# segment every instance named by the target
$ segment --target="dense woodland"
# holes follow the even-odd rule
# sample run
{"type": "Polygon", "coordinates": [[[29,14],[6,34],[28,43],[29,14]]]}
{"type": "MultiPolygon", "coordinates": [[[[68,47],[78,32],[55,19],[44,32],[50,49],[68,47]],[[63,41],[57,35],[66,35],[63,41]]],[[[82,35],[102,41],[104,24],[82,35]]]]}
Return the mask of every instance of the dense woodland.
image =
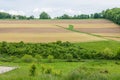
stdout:
{"type": "Polygon", "coordinates": [[[118,24],[120,24],[120,8],[115,8],[111,9],[107,9],[106,11],[103,11],[103,14],[104,18],[108,19],[118,24]]]}

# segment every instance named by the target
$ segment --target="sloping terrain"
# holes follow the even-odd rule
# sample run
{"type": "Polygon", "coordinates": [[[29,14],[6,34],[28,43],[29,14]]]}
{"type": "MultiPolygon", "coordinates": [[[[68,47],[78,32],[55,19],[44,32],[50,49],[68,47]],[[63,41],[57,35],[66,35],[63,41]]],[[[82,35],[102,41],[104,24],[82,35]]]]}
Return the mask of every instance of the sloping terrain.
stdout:
{"type": "MultiPolygon", "coordinates": [[[[52,42],[60,40],[63,41],[77,42],[81,42],[98,41],[105,40],[105,39],[94,36],[93,36],[86,34],[82,33],[78,33],[67,30],[63,28],[58,27],[55,25],[61,24],[65,24],[69,25],[67,24],[72,23],[80,24],[78,23],[82,21],[80,20],[29,20],[31,21],[23,20],[19,21],[18,19],[18,21],[12,20],[11,21],[5,20],[0,20],[0,41],[17,42],[21,41],[28,42],[52,42]]],[[[86,22],[83,19],[82,23],[86,22]]]]}

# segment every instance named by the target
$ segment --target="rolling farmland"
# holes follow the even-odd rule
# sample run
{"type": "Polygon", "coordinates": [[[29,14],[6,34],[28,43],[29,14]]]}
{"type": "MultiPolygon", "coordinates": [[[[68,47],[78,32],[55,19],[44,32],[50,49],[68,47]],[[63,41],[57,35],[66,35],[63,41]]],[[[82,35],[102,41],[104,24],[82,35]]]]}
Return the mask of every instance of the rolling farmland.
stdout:
{"type": "MultiPolygon", "coordinates": [[[[99,20],[85,20],[87,21],[83,20],[79,21],[79,25],[78,23],[74,23],[71,25],[74,25],[75,30],[86,33],[94,34],[102,37],[108,39],[113,40],[120,41],[120,26],[116,24],[115,24],[112,22],[107,20],[101,19],[97,19],[99,20]]],[[[66,28],[66,26],[69,24],[60,24],[60,26],[62,26],[66,28]]]]}
{"type": "MultiPolygon", "coordinates": [[[[16,19],[15,21],[13,20],[9,21],[7,20],[1,20],[0,23],[0,37],[1,35],[0,41],[17,42],[21,41],[28,42],[52,42],[60,40],[63,41],[77,42],[81,42],[98,41],[105,40],[105,39],[98,37],[82,33],[79,33],[64,29],[64,28],[57,27],[56,25],[67,25],[64,27],[68,27],[69,24],[74,24],[79,25],[83,24],[88,25],[84,22],[86,22],[86,20],[29,20],[31,21],[23,20],[20,21],[19,19],[18,22],[16,19]]],[[[92,20],[92,23],[94,23],[94,20],[92,20]]],[[[87,20],[88,22],[90,21],[88,20],[87,20]]],[[[104,21],[105,20],[101,21],[104,22],[104,21]]],[[[99,19],[98,22],[99,24],[99,19]]]]}

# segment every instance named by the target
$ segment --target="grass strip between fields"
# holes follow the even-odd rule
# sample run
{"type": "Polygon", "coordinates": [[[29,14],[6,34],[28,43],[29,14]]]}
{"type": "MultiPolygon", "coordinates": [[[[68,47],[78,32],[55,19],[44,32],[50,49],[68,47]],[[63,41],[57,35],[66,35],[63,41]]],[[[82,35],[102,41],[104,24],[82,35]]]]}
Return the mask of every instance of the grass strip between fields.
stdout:
{"type": "Polygon", "coordinates": [[[105,38],[102,36],[95,34],[84,32],[73,29],[71,30],[62,26],[58,25],[55,26],[62,28],[63,28],[67,30],[79,33],[87,34],[93,36],[102,38],[107,40],[111,40],[113,41],[115,40],[105,38]]]}

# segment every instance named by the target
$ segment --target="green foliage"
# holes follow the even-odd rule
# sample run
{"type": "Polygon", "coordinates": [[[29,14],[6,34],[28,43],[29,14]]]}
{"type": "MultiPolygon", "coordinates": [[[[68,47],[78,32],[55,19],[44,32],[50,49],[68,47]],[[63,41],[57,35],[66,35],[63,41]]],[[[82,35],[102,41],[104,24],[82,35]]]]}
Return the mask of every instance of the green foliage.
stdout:
{"type": "Polygon", "coordinates": [[[28,63],[30,63],[34,61],[35,59],[30,55],[25,54],[22,58],[22,61],[28,63]]]}
{"type": "Polygon", "coordinates": [[[111,50],[112,49],[106,48],[104,49],[102,54],[103,54],[104,59],[110,59],[114,58],[114,56],[111,50]]]}
{"type": "Polygon", "coordinates": [[[51,19],[51,18],[46,12],[42,12],[39,17],[39,19],[51,19]]]}
{"type": "Polygon", "coordinates": [[[95,18],[93,19],[103,18],[103,14],[101,13],[93,13],[95,14],[87,15],[89,14],[84,14],[78,15],[70,16],[67,14],[61,15],[63,16],[56,17],[56,19],[88,19],[95,18]]]}
{"type": "Polygon", "coordinates": [[[36,65],[34,64],[32,65],[31,66],[29,72],[30,72],[30,76],[35,76],[36,74],[36,65]]]}
{"type": "Polygon", "coordinates": [[[44,65],[41,66],[42,73],[47,74],[52,74],[53,70],[53,67],[44,65]]]}
{"type": "Polygon", "coordinates": [[[74,26],[73,25],[69,25],[68,29],[71,30],[75,29],[74,28],[74,26]]]}
{"type": "Polygon", "coordinates": [[[35,18],[34,17],[32,14],[31,16],[26,19],[30,20],[35,18]]]}
{"type": "Polygon", "coordinates": [[[55,70],[52,66],[42,65],[41,66],[41,72],[44,74],[49,74],[57,76],[61,76],[62,75],[62,71],[60,70],[55,70]]]}
{"type": "Polygon", "coordinates": [[[73,55],[71,54],[66,54],[66,58],[68,62],[71,62],[73,58],[73,55]]]}
{"type": "MultiPolygon", "coordinates": [[[[105,77],[107,76],[104,76],[101,74],[97,72],[94,71],[98,71],[97,70],[89,68],[88,69],[86,65],[86,67],[82,67],[74,70],[68,74],[65,78],[65,80],[109,80],[105,77]]],[[[105,72],[104,74],[106,74],[105,72]]]]}
{"type": "Polygon", "coordinates": [[[120,11],[120,8],[114,8],[112,9],[108,9],[105,11],[103,11],[103,14],[104,18],[108,19],[118,24],[120,24],[120,13],[119,15],[120,11]]]}
{"type": "Polygon", "coordinates": [[[42,58],[42,57],[46,59],[46,57],[48,62],[53,62],[53,59],[64,59],[68,58],[65,56],[68,54],[72,55],[73,59],[79,59],[77,58],[84,59],[118,59],[118,53],[115,52],[117,52],[116,49],[117,48],[119,47],[120,43],[116,42],[109,41],[107,42],[108,41],[102,42],[97,42],[77,43],[63,42],[59,41],[51,43],[35,43],[33,44],[29,43],[25,43],[21,41],[22,42],[16,43],[10,43],[4,42],[0,43],[0,55],[3,56],[1,60],[3,59],[3,61],[6,60],[6,61],[9,60],[10,56],[14,56],[18,58],[20,58],[24,56],[25,55],[27,55],[34,56],[38,63],[39,62],[40,62],[42,58]],[[107,47],[110,49],[105,49],[105,47],[107,47]],[[9,58],[7,58],[8,56],[9,58]],[[48,57],[49,56],[51,57],[48,57]]]}
{"type": "Polygon", "coordinates": [[[62,75],[62,71],[60,70],[53,70],[52,74],[56,76],[61,76],[62,75]]]}
{"type": "Polygon", "coordinates": [[[93,16],[94,19],[103,18],[103,17],[102,13],[95,13],[93,16]]]}
{"type": "Polygon", "coordinates": [[[90,16],[86,14],[83,14],[79,15],[75,15],[74,14],[73,19],[89,19],[90,17],[90,16]]]}
{"type": "Polygon", "coordinates": [[[36,55],[35,56],[36,60],[37,58],[37,62],[41,62],[42,60],[42,56],[38,54],[36,55]]]}
{"type": "Polygon", "coordinates": [[[11,17],[11,15],[7,13],[3,12],[0,12],[0,19],[10,19],[11,17]]]}
{"type": "Polygon", "coordinates": [[[72,17],[67,14],[63,14],[62,16],[56,18],[59,19],[72,19],[72,17]]]}
{"type": "Polygon", "coordinates": [[[76,71],[71,72],[68,76],[67,74],[66,80],[79,80],[80,78],[80,72],[75,70],[76,71]]]}
{"type": "Polygon", "coordinates": [[[15,19],[24,20],[28,20],[26,19],[30,20],[28,19],[34,19],[34,16],[27,17],[22,15],[12,15],[8,13],[2,12],[0,12],[0,19],[15,19]]]}
{"type": "Polygon", "coordinates": [[[48,58],[48,62],[50,62],[50,63],[54,61],[54,56],[50,55],[48,55],[47,60],[48,58]]]}
{"type": "MultiPolygon", "coordinates": [[[[119,80],[120,78],[120,72],[119,67],[120,69],[119,64],[115,64],[116,60],[84,60],[84,62],[58,62],[50,64],[51,63],[45,63],[46,68],[47,67],[49,66],[54,67],[51,74],[43,73],[41,72],[42,68],[41,70],[41,64],[35,64],[36,68],[36,72],[37,74],[33,77],[28,75],[30,75],[30,69],[31,65],[27,63],[19,63],[19,66],[18,65],[18,63],[10,63],[0,62],[1,66],[3,65],[3,66],[7,65],[12,66],[17,66],[21,68],[19,68],[6,74],[1,74],[0,76],[0,80],[37,80],[35,79],[40,80],[119,80]],[[62,75],[55,75],[55,73],[59,73],[60,71],[60,74],[62,69],[62,75]]],[[[119,63],[120,63],[120,61],[118,60],[116,61],[119,63]]]]}
{"type": "Polygon", "coordinates": [[[120,59],[120,47],[117,51],[116,56],[117,59],[120,59]]]}
{"type": "Polygon", "coordinates": [[[19,62],[18,58],[15,56],[11,56],[7,57],[2,57],[1,56],[0,61],[5,62],[19,62]]]}

